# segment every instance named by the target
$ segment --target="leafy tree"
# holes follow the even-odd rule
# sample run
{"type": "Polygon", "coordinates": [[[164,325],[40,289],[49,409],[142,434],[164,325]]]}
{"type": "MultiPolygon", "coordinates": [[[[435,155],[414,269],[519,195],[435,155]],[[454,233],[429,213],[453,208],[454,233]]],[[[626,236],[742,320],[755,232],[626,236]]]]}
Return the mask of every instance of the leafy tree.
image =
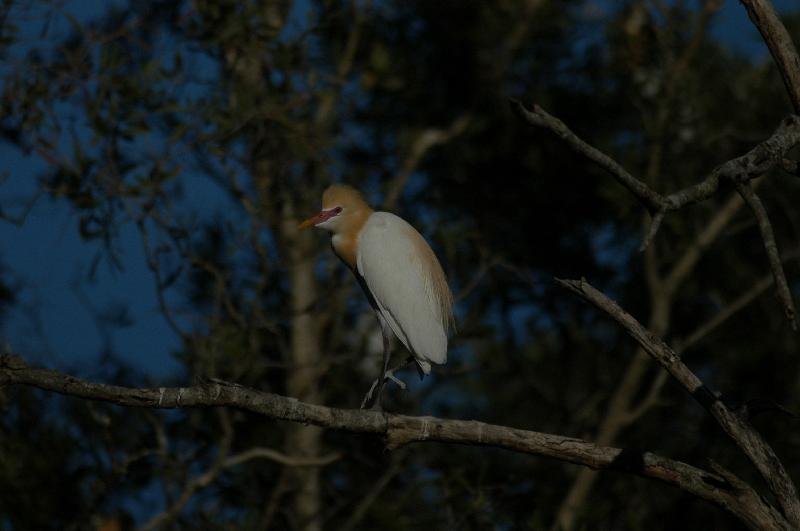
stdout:
{"type": "MultiPolygon", "coordinates": [[[[538,104],[663,194],[696,184],[718,164],[743,154],[770,135],[788,111],[777,70],[722,48],[709,34],[719,4],[624,2],[603,19],[586,16],[593,3],[568,0],[358,2],[259,0],[255,1],[129,2],[75,18],[69,8],[43,1],[28,11],[10,2],[3,7],[0,124],[6,143],[47,163],[37,193],[71,206],[82,238],[97,244],[111,264],[125,265],[120,242],[133,226],[150,268],[160,310],[182,346],[175,355],[184,371],[160,382],[111,362],[93,377],[125,386],[181,385],[218,379],[316,404],[355,408],[377,371],[376,324],[355,283],[319,234],[297,231],[297,220],[318,208],[322,189],[339,180],[360,187],[375,206],[396,211],[421,229],[441,257],[457,297],[459,326],[447,366],[406,394],[390,387],[384,400],[387,411],[464,418],[584,438],[602,445],[643,448],[702,467],[710,457],[752,485],[759,479],[721,432],[608,317],[570,297],[551,277],[586,277],[685,355],[686,363],[707,382],[750,409],[798,409],[796,340],[776,302],[768,297],[770,270],[755,220],[730,186],[696,206],[670,214],[643,253],[637,250],[651,222],[628,191],[550,132],[530,127],[507,106],[509,97],[538,104]],[[32,26],[45,38],[21,46],[32,26]],[[65,23],[68,36],[49,36],[65,23]]],[[[10,386],[3,396],[0,485],[3,528],[96,527],[118,520],[150,528],[369,529],[526,527],[547,528],[734,527],[736,520],[681,491],[625,475],[591,472],[519,453],[431,444],[387,453],[375,439],[294,423],[274,421],[235,408],[189,409],[164,413],[63,398],[10,386]]],[[[790,281],[797,278],[795,180],[771,174],[756,185],[771,217],[790,281]]],[[[785,415],[770,412],[752,419],[795,478],[799,473],[791,449],[798,443],[785,415]]]]}

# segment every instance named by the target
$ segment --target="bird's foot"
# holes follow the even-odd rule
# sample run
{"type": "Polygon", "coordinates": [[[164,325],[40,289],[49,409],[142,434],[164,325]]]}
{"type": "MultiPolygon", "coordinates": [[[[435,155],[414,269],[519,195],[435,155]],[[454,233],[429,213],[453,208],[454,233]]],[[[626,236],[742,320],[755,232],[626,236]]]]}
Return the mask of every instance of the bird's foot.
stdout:
{"type": "Polygon", "coordinates": [[[231,387],[236,387],[243,388],[244,386],[238,383],[228,381],[217,378],[211,377],[202,377],[200,379],[201,383],[212,383],[224,386],[231,387]]]}
{"type": "Polygon", "coordinates": [[[378,384],[380,379],[376,379],[372,384],[370,388],[364,397],[360,406],[360,409],[365,409],[368,403],[372,400],[372,396],[378,384]]]}
{"type": "Polygon", "coordinates": [[[407,385],[402,381],[395,376],[394,377],[394,373],[396,369],[391,369],[393,370],[388,370],[386,373],[385,379],[388,380],[394,381],[402,390],[406,390],[407,389],[407,385]]]}
{"type": "MultiPolygon", "coordinates": [[[[369,403],[373,402],[373,395],[381,382],[379,377],[372,384],[361,403],[360,409],[365,409],[369,403]]],[[[407,390],[407,385],[401,380],[394,375],[395,371],[402,367],[398,367],[398,368],[387,370],[384,376],[384,383],[390,380],[394,382],[403,390],[407,390]]],[[[383,386],[381,384],[381,389],[377,397],[374,398],[374,402],[371,409],[380,409],[379,401],[383,386]]]]}

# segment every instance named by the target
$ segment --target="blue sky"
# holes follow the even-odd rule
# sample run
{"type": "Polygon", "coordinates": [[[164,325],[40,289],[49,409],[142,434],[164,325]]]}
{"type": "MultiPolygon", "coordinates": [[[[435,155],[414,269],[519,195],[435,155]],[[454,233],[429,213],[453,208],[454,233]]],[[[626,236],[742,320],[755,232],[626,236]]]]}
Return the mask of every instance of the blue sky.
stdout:
{"type": "MultiPolygon", "coordinates": [[[[179,340],[166,324],[157,307],[153,279],[146,265],[137,230],[131,225],[124,226],[119,242],[125,269],[118,270],[102,259],[93,280],[88,279],[86,273],[100,250],[97,243],[84,243],[78,236],[77,217],[65,203],[44,198],[36,203],[21,226],[0,221],[0,260],[6,267],[6,278],[17,290],[19,303],[0,327],[0,340],[33,363],[90,374],[101,368],[104,340],[92,315],[93,311],[107,311],[127,304],[131,326],[114,330],[109,339],[120,359],[155,380],[175,374],[179,367],[170,354],[180,346],[179,340]]],[[[7,144],[0,144],[0,159],[5,162],[2,170],[6,179],[0,183],[0,204],[5,212],[19,212],[35,189],[36,178],[46,167],[37,157],[26,156],[7,144]]],[[[767,50],[738,1],[726,0],[712,32],[726,46],[755,58],[766,60],[767,50]]],[[[193,177],[190,200],[213,211],[221,208],[213,185],[199,177],[193,177]]],[[[101,12],[108,3],[100,1],[67,3],[63,9],[82,21],[101,12]]],[[[774,5],[783,11],[796,6],[795,0],[776,0],[774,5]]],[[[37,38],[34,28],[23,21],[21,25],[33,41],[37,38]]],[[[598,2],[600,17],[615,3],[598,2]]]]}

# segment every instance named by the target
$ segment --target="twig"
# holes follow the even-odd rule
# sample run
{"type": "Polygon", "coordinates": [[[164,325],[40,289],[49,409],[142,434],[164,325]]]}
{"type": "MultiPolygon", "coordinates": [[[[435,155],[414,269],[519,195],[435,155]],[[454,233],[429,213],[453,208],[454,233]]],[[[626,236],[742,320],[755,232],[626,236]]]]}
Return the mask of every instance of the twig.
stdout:
{"type": "Polygon", "coordinates": [[[660,227],[667,212],[667,210],[663,208],[657,211],[654,215],[641,244],[640,243],[639,251],[641,252],[648,248],[660,228],[660,227]]]}
{"type": "Polygon", "coordinates": [[[521,102],[512,99],[510,102],[512,110],[519,116],[528,123],[551,131],[564,141],[570,148],[594,162],[607,171],[613,176],[635,196],[651,213],[655,213],[665,208],[665,198],[628,172],[624,167],[609,156],[584,141],[568,128],[562,121],[548,113],[538,105],[534,105],[532,110],[526,109],[521,102]]]}
{"type": "Polygon", "coordinates": [[[800,528],[800,501],[794,484],[780,461],[766,441],[743,419],[730,410],[680,359],[672,349],[643,326],[614,302],[584,280],[559,280],[559,283],[610,316],[702,406],[711,414],[726,434],[732,439],[758,470],[779,502],[780,506],[788,521],[796,528],[800,528]]]}
{"type": "Polygon", "coordinates": [[[390,465],[363,497],[345,523],[340,527],[340,531],[348,531],[356,528],[363,519],[369,509],[379,497],[382,492],[391,481],[400,471],[404,461],[406,454],[400,456],[395,453],[392,457],[392,461],[390,465]]]}
{"type": "Polygon", "coordinates": [[[288,489],[289,479],[288,468],[282,468],[278,479],[270,495],[259,523],[259,529],[271,529],[273,520],[279,508],[281,499],[288,489]]]}
{"type": "Polygon", "coordinates": [[[180,513],[196,492],[214,482],[225,467],[225,462],[233,440],[233,430],[226,410],[217,410],[223,432],[218,445],[217,454],[213,462],[205,472],[188,480],[182,492],[172,504],[163,511],[155,515],[141,527],[142,531],[161,528],[179,516],[180,513]]]}
{"type": "Polygon", "coordinates": [[[773,276],[766,276],[759,281],[729,304],[716,313],[712,318],[695,328],[676,348],[676,352],[680,355],[686,350],[693,346],[754,300],[771,286],[774,280],[773,276]]]}
{"type": "Polygon", "coordinates": [[[714,242],[744,204],[743,200],[739,195],[734,193],[723,205],[714,212],[712,217],[705,222],[703,227],[692,242],[685,250],[666,275],[663,282],[663,290],[672,293],[676,292],[686,278],[690,275],[708,247],[714,242]]]}
{"type": "Polygon", "coordinates": [[[775,282],[778,297],[783,305],[785,314],[793,329],[797,331],[797,326],[794,303],[788,285],[770,220],[763,204],[758,196],[751,187],[749,182],[736,182],[737,190],[753,213],[756,218],[775,282]]]}
{"type": "Polygon", "coordinates": [[[317,457],[306,457],[290,456],[271,448],[261,447],[254,447],[227,458],[224,463],[224,467],[232,467],[250,460],[262,458],[274,461],[285,466],[294,467],[316,467],[325,466],[341,459],[342,455],[339,453],[333,453],[317,457]]]}
{"type": "Polygon", "coordinates": [[[387,210],[394,209],[410,177],[418,167],[423,158],[430,149],[448,142],[465,131],[470,122],[470,115],[464,114],[456,118],[446,129],[428,128],[422,131],[417,135],[410,148],[409,152],[403,162],[400,170],[390,183],[383,206],[387,210]]]}
{"type": "Polygon", "coordinates": [[[454,297],[454,302],[459,302],[471,294],[480,284],[482,280],[491,269],[500,264],[501,260],[497,257],[486,260],[482,260],[478,269],[471,278],[454,297]]]}

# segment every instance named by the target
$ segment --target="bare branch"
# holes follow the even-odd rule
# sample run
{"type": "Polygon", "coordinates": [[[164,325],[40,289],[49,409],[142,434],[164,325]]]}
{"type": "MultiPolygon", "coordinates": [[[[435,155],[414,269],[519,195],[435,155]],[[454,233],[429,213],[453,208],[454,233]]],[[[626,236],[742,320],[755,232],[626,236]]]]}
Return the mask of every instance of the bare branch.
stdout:
{"type": "MultiPolygon", "coordinates": [[[[19,384],[86,399],[104,401],[124,406],[155,408],[175,408],[228,406],[273,418],[305,423],[356,433],[369,433],[385,435],[389,450],[414,442],[437,442],[496,447],[526,454],[548,457],[597,469],[617,470],[661,481],[722,507],[753,529],[790,529],[789,525],[778,512],[744,483],[734,484],[718,473],[711,473],[684,463],[649,453],[602,446],[574,438],[471,421],[397,415],[374,411],[337,409],[303,402],[296,399],[259,391],[241,386],[214,383],[178,388],[130,388],[89,382],[55,371],[28,367],[21,358],[10,355],[0,356],[0,385],[19,384]]],[[[226,461],[218,459],[208,471],[192,479],[176,504],[199,488],[208,485],[226,461]]]]}
{"type": "Polygon", "coordinates": [[[800,59],[790,35],[778,16],[774,8],[769,0],[740,0],[746,9],[751,20],[763,37],[780,72],[786,89],[789,96],[795,112],[800,114],[800,59]]]}
{"type": "Polygon", "coordinates": [[[670,269],[663,282],[665,291],[674,293],[694,269],[696,265],[703,255],[705,250],[716,240],[719,235],[744,204],[742,198],[737,194],[733,194],[719,209],[714,212],[712,217],[706,221],[702,229],[676,262],[670,269]]]}
{"type": "MultiPolygon", "coordinates": [[[[683,339],[679,341],[678,345],[675,349],[679,355],[696,344],[730,318],[753,301],[774,283],[774,277],[770,275],[762,278],[717,313],[707,321],[700,325],[683,339]]],[[[796,248],[785,253],[782,258],[782,263],[800,257],[800,249],[796,248]]]]}
{"type": "Polygon", "coordinates": [[[412,144],[406,157],[402,163],[400,170],[390,183],[383,206],[387,210],[394,209],[410,177],[416,170],[423,158],[430,149],[448,142],[465,131],[470,122],[470,115],[462,114],[453,121],[447,129],[427,128],[418,134],[412,144]]]}
{"type": "Polygon", "coordinates": [[[546,112],[539,105],[534,105],[532,110],[526,109],[521,102],[512,99],[510,103],[513,111],[528,123],[551,131],[564,141],[573,150],[599,165],[613,176],[635,196],[652,214],[666,208],[665,198],[650,188],[643,182],[632,175],[621,165],[612,158],[584,141],[568,128],[562,121],[546,112]]]}
{"type": "Polygon", "coordinates": [[[594,162],[610,173],[640,201],[653,216],[653,226],[648,230],[641,248],[647,247],[654,237],[666,213],[673,212],[691,204],[703,201],[713,196],[718,191],[721,181],[726,179],[734,183],[747,181],[766,174],[777,165],[783,166],[784,156],[788,150],[800,142],[800,117],[791,115],[784,119],[770,137],[741,156],[730,160],[717,167],[703,180],[693,185],[666,195],[660,194],[635,177],[612,158],[581,139],[560,120],[545,111],[536,104],[531,111],[527,109],[518,101],[511,100],[512,109],[528,123],[551,131],[564,141],[570,148],[594,162]]]}
{"type": "MultiPolygon", "coordinates": [[[[678,342],[674,349],[677,355],[682,356],[685,351],[693,346],[749,304],[765,291],[773,282],[773,276],[766,276],[705,322],[701,324],[684,339],[678,342]]],[[[656,377],[651,384],[644,398],[633,408],[626,413],[626,419],[628,423],[632,423],[654,406],[658,404],[661,391],[668,378],[668,372],[661,371],[656,377]]]]}
{"type": "Polygon", "coordinates": [[[687,336],[685,340],[681,341],[679,348],[676,348],[676,352],[681,356],[683,351],[687,350],[709,334],[734,315],[749,304],[765,291],[774,281],[773,277],[769,276],[763,278],[729,304],[723,308],[710,319],[699,326],[687,336]]]}
{"type": "MultiPolygon", "coordinates": [[[[797,330],[794,306],[778,253],[773,231],[761,201],[750,188],[750,181],[767,173],[776,166],[784,167],[784,154],[800,141],[800,117],[792,115],[784,119],[774,133],[767,139],[742,156],[729,160],[715,169],[701,182],[670,194],[663,196],[632,175],[613,159],[580,139],[561,121],[535,105],[533,111],[528,111],[519,101],[511,101],[513,110],[529,123],[550,130],[567,143],[572,149],[598,164],[609,172],[635,196],[654,216],[641,246],[643,251],[653,239],[666,214],[680,209],[687,205],[705,200],[717,193],[722,180],[726,179],[733,183],[757,219],[772,270],[776,280],[776,287],[786,315],[793,329],[797,330]]],[[[733,213],[739,208],[735,202],[729,202],[724,210],[733,213]]],[[[728,221],[722,216],[721,225],[728,221]]],[[[706,232],[714,233],[710,227],[706,232]]],[[[668,280],[667,285],[673,284],[668,280]]]]}
{"type": "Polygon", "coordinates": [[[778,127],[769,138],[759,144],[742,156],[729,160],[715,169],[701,182],[670,194],[666,198],[670,211],[678,210],[686,205],[703,201],[714,195],[717,191],[722,180],[727,179],[733,182],[744,182],[765,175],[777,165],[782,165],[782,161],[786,152],[800,142],[800,116],[790,115],[782,120],[778,127]]]}
{"type": "Polygon", "coordinates": [[[736,182],[737,190],[753,213],[756,218],[775,282],[778,296],[784,308],[785,314],[793,329],[797,330],[794,305],[783,268],[772,226],[765,208],[760,199],[748,182],[736,182]]]}
{"type": "Polygon", "coordinates": [[[233,432],[230,420],[225,410],[218,410],[222,431],[222,435],[218,444],[217,455],[212,463],[206,471],[188,480],[181,493],[175,501],[163,511],[155,515],[141,527],[142,531],[160,528],[177,518],[183,509],[197,491],[213,483],[225,467],[225,461],[230,449],[233,438],[233,432]]]}
{"type": "Polygon", "coordinates": [[[382,492],[391,481],[401,470],[406,454],[401,452],[403,456],[398,456],[398,453],[393,454],[391,464],[371,487],[354,509],[346,522],[340,527],[340,531],[349,531],[356,528],[361,522],[369,509],[379,497],[382,492]]]}
{"type": "Polygon", "coordinates": [[[770,446],[752,427],[748,422],[737,415],[726,406],[717,394],[713,393],[680,359],[670,347],[643,326],[614,302],[584,280],[557,280],[560,284],[609,315],[699,403],[711,414],[726,434],[732,439],[758,470],[775,496],[788,520],[795,528],[800,528],[800,503],[795,486],[790,477],[770,446]]]}
{"type": "Polygon", "coordinates": [[[224,463],[224,467],[232,467],[254,459],[269,459],[285,466],[296,467],[314,467],[325,466],[338,460],[342,457],[340,453],[333,453],[317,457],[308,457],[290,456],[271,448],[261,447],[254,447],[227,458],[224,463]]]}
{"type": "Polygon", "coordinates": [[[660,209],[653,215],[652,220],[647,230],[647,232],[639,248],[640,252],[644,251],[652,242],[659,229],[667,212],[666,209],[660,209]]]}

